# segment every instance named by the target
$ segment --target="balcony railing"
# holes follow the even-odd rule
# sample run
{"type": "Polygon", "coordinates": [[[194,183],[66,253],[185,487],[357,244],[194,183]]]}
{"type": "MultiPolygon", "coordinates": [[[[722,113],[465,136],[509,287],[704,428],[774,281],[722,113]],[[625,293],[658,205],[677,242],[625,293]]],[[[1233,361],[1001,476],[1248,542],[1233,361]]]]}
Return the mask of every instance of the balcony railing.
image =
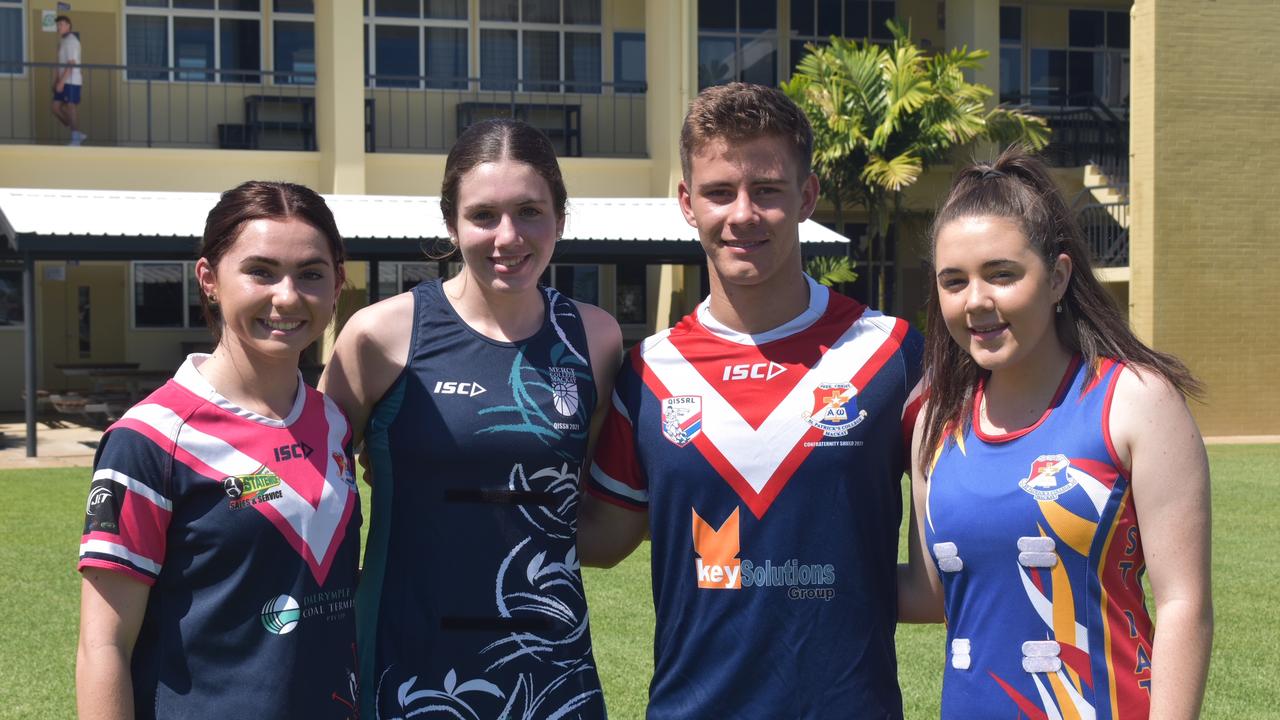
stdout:
{"type": "Polygon", "coordinates": [[[473,122],[494,117],[516,117],[539,127],[553,140],[562,156],[647,157],[646,132],[646,87],[644,83],[534,81],[518,78],[496,81],[491,78],[388,75],[367,76],[366,106],[373,119],[376,151],[446,153],[460,132],[473,122]]]}
{"type": "MultiPolygon", "coordinates": [[[[231,71],[184,67],[86,64],[80,66],[83,80],[81,101],[77,108],[80,129],[88,136],[85,144],[106,146],[218,148],[315,149],[313,86],[314,76],[299,72],[231,71]]],[[[0,143],[67,144],[70,133],[50,113],[53,79],[60,66],[54,63],[24,63],[0,67],[0,143]]]]}
{"type": "Polygon", "coordinates": [[[1125,267],[1129,265],[1129,219],[1130,203],[1126,200],[1119,202],[1098,203],[1093,202],[1082,205],[1076,211],[1077,220],[1096,267],[1125,267]]]}
{"type": "Polygon", "coordinates": [[[1050,106],[1028,102],[1033,98],[1023,98],[1022,108],[1046,119],[1052,131],[1049,145],[1042,153],[1051,163],[1061,166],[1078,167],[1090,164],[1096,165],[1112,183],[1127,183],[1129,168],[1129,126],[1127,109],[1109,106],[1094,95],[1085,94],[1062,97],[1062,104],[1050,106]]]}
{"type": "MultiPolygon", "coordinates": [[[[88,145],[111,146],[305,150],[317,149],[314,75],[298,72],[219,70],[206,68],[87,64],[80,66],[84,81],[78,116],[88,145]]],[[[414,76],[379,75],[367,77],[364,107],[366,152],[445,153],[467,125],[489,117],[517,117],[536,125],[549,135],[565,156],[646,157],[644,84],[583,83],[414,76]]],[[[68,144],[69,132],[50,113],[55,63],[19,63],[0,66],[0,143],[68,144]]]]}

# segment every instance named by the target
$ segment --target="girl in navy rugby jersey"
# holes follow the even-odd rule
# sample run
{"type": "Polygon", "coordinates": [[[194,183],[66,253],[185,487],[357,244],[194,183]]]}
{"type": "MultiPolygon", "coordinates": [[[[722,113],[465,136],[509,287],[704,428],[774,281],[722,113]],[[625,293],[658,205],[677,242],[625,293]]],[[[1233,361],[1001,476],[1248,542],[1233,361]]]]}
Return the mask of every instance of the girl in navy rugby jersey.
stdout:
{"type": "Polygon", "coordinates": [[[335,403],[305,385],[298,369],[300,353],[323,333],[333,314],[344,277],[342,241],[324,200],[307,188],[285,183],[248,182],[224,194],[208,216],[196,272],[207,320],[218,342],[212,355],[190,355],[171,380],[133,408],[107,430],[96,457],[79,560],[83,581],[76,700],[81,718],[283,718],[340,720],[355,717],[354,591],[361,519],[351,466],[349,425],[335,403]]]}
{"type": "Polygon", "coordinates": [[[1199,386],[1179,360],[1141,344],[1096,278],[1071,212],[1041,162],[1012,149],[991,164],[979,163],[960,172],[935,220],[932,235],[933,277],[924,371],[931,395],[916,427],[910,564],[900,585],[900,615],[908,623],[946,618],[947,642],[941,717],[1118,718],[1195,718],[1202,700],[1212,635],[1209,559],[1209,483],[1205,448],[1183,398],[1199,386]],[[1146,612],[1141,581],[1149,570],[1158,624],[1146,612]]]}

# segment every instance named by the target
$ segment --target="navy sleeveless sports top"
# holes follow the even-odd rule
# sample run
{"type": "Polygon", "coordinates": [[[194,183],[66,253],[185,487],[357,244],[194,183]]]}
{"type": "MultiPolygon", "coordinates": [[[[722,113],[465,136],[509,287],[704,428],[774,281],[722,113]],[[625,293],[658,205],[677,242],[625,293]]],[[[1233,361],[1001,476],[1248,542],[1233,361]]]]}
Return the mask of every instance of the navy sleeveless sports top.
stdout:
{"type": "Polygon", "coordinates": [[[414,326],[407,366],[370,415],[365,441],[374,473],[370,536],[357,598],[362,717],[602,718],[605,708],[591,648],[586,604],[576,552],[577,485],[597,396],[581,317],[572,301],[551,289],[542,290],[547,319],[533,337],[514,343],[491,340],[475,331],[456,314],[437,279],[414,288],[414,326]]]}

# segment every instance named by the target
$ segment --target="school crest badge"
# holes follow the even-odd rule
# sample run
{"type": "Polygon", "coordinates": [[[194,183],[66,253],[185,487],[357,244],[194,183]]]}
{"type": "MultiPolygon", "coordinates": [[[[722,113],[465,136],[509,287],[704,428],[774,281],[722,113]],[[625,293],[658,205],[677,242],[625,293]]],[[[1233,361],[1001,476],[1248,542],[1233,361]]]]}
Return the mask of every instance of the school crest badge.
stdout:
{"type": "Polygon", "coordinates": [[[549,368],[554,407],[562,416],[571,417],[577,413],[580,403],[576,374],[573,368],[554,366],[549,368]]]}
{"type": "Polygon", "coordinates": [[[663,436],[677,446],[684,447],[702,432],[702,398],[698,395],[681,395],[663,399],[661,404],[662,420],[661,425],[663,436]]]}
{"type": "Polygon", "coordinates": [[[867,412],[858,408],[856,388],[850,383],[821,383],[813,392],[814,403],[811,410],[803,415],[803,419],[810,424],[822,430],[826,437],[840,437],[846,435],[866,418],[867,412]]]}
{"type": "Polygon", "coordinates": [[[1041,455],[1032,463],[1028,477],[1021,479],[1018,484],[1020,488],[1040,501],[1049,502],[1053,501],[1077,485],[1078,481],[1074,474],[1066,471],[1070,468],[1070,461],[1064,454],[1041,455]]]}

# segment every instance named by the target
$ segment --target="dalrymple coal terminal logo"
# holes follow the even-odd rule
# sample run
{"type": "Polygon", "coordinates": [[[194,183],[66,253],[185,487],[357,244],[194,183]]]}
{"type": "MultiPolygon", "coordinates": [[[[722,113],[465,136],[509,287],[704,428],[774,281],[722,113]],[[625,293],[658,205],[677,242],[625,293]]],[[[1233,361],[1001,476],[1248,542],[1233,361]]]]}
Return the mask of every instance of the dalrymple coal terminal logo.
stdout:
{"type": "Polygon", "coordinates": [[[261,620],[264,627],[273,634],[282,635],[287,634],[295,629],[301,617],[301,610],[298,602],[289,595],[279,595],[267,601],[263,606],[261,614],[261,620]]]}

